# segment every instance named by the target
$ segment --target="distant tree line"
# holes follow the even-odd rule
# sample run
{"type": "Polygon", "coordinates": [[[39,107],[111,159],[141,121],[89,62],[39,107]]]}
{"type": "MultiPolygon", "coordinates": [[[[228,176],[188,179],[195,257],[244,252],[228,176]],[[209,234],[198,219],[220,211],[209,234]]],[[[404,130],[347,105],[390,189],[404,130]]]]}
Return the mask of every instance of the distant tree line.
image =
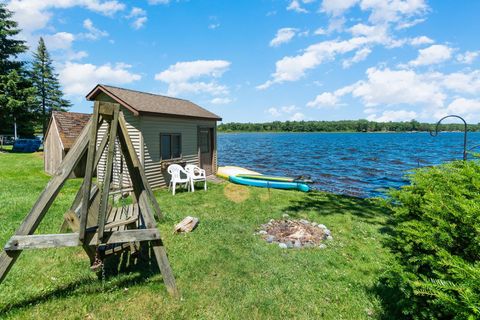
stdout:
{"type": "Polygon", "coordinates": [[[21,137],[29,137],[39,132],[45,133],[49,118],[53,110],[67,110],[71,107],[71,103],[63,98],[63,94],[49,54],[42,38],[40,38],[37,49],[33,54],[33,61],[22,60],[29,51],[25,41],[19,39],[20,30],[16,21],[12,20],[12,13],[6,7],[5,3],[0,3],[0,134],[17,134],[21,137]]]}
{"type": "MultiPolygon", "coordinates": [[[[403,122],[378,122],[361,119],[361,120],[325,121],[286,121],[284,122],[278,121],[262,123],[223,123],[218,126],[218,132],[405,132],[428,131],[435,128],[435,124],[429,123],[421,123],[415,120],[403,122]]],[[[439,125],[439,130],[444,131],[464,131],[464,123],[449,123],[439,125]]],[[[468,126],[469,131],[480,131],[480,124],[473,124],[468,126]]]]}

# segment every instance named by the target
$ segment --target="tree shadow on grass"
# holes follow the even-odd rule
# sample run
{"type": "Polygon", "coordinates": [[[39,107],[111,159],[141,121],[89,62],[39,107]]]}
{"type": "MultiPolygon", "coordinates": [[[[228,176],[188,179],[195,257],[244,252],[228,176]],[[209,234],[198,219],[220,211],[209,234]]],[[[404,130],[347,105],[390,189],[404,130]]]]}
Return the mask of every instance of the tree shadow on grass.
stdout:
{"type": "MultiPolygon", "coordinates": [[[[285,210],[290,214],[295,216],[302,211],[315,211],[321,216],[340,214],[351,214],[366,222],[375,223],[379,223],[387,217],[389,213],[389,209],[378,199],[361,198],[344,195],[339,195],[321,192],[310,192],[300,199],[291,202],[291,203],[285,210]]],[[[389,227],[385,226],[385,231],[387,231],[389,227]]]]}
{"type": "MultiPolygon", "coordinates": [[[[96,283],[89,278],[80,278],[79,280],[60,285],[53,290],[47,293],[42,293],[32,296],[20,301],[0,307],[0,316],[9,312],[16,311],[29,308],[39,304],[47,302],[51,300],[83,295],[95,294],[127,287],[148,281],[149,277],[156,275],[160,273],[152,247],[146,244],[140,247],[139,255],[131,255],[129,251],[126,251],[109,256],[104,262],[104,268],[97,272],[98,281],[110,280],[120,275],[125,275],[118,280],[111,283],[107,283],[105,287],[97,285],[91,286],[96,283]]],[[[167,294],[166,288],[164,293],[167,294]]]]}

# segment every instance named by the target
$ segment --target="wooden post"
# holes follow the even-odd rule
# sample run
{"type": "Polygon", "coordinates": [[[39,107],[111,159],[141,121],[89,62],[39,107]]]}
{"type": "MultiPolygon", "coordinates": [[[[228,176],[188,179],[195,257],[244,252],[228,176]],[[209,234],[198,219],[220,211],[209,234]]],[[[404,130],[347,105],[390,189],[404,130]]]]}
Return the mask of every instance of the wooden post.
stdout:
{"type": "MultiPolygon", "coordinates": [[[[102,139],[102,140],[97,151],[95,158],[95,162],[94,166],[93,171],[95,171],[101,158],[101,156],[105,148],[108,141],[108,137],[106,134],[102,139]]],[[[69,211],[75,211],[83,197],[83,190],[85,182],[85,180],[83,180],[80,188],[76,195],[76,196],[72,205],[69,211]]],[[[64,220],[62,225],[60,228],[60,233],[63,233],[67,231],[68,227],[68,221],[64,220]]],[[[97,191],[92,191],[96,188],[98,188],[95,186],[91,190],[91,194],[97,191]]]]}
{"type": "MultiPolygon", "coordinates": [[[[84,181],[83,186],[83,199],[89,199],[89,195],[91,188],[95,155],[96,146],[98,129],[101,124],[98,124],[99,110],[100,101],[95,101],[94,107],[94,111],[92,117],[92,124],[89,134],[89,139],[87,159],[84,181]]],[[[80,223],[79,238],[82,242],[86,234],[85,233],[88,211],[88,201],[82,201],[82,207],[80,213],[80,223]]]]}
{"type": "MultiPolygon", "coordinates": [[[[141,215],[148,229],[153,228],[156,226],[155,220],[153,215],[147,198],[158,204],[153,196],[153,192],[149,194],[146,189],[148,183],[145,176],[141,174],[141,166],[128,134],[124,119],[123,120],[122,113],[119,118],[120,125],[118,134],[122,150],[132,183],[135,194],[140,207],[141,215]]],[[[174,276],[161,238],[150,242],[154,253],[156,257],[157,263],[161,272],[168,292],[174,297],[178,298],[179,295],[174,276]]]]}
{"type": "Polygon", "coordinates": [[[107,210],[108,202],[108,198],[110,189],[110,185],[112,177],[113,161],[115,161],[114,157],[115,143],[116,138],[117,134],[117,130],[119,110],[119,104],[114,110],[113,119],[110,123],[110,127],[108,147],[108,151],[106,163],[106,170],[104,174],[102,195],[100,205],[98,217],[98,238],[99,244],[102,243],[104,231],[106,214],[107,210]]]}
{"type": "MultiPolygon", "coordinates": [[[[138,168],[138,175],[140,175],[143,182],[144,187],[148,194],[151,200],[154,209],[156,214],[159,221],[162,221],[164,217],[162,213],[159,205],[156,199],[150,186],[144,171],[142,165],[138,159],[133,144],[129,138],[126,141],[128,150],[135,155],[134,167],[138,168]]],[[[125,119],[122,113],[120,113],[119,120],[119,125],[123,133],[128,137],[128,131],[125,119]]]]}

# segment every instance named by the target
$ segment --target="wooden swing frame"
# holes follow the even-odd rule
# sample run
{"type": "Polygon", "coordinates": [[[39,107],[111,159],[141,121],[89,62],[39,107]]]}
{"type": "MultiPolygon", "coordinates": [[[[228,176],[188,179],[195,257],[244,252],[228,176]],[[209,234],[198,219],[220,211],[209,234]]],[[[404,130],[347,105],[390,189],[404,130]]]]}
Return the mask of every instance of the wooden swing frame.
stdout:
{"type": "MultiPolygon", "coordinates": [[[[159,231],[156,227],[154,212],[159,219],[163,218],[161,211],[147,180],[143,167],[138,158],[127,131],[127,125],[119,104],[96,101],[92,117],[61,164],[55,175],[51,179],[39,197],[31,210],[15,233],[6,244],[3,251],[0,255],[0,284],[24,249],[34,249],[82,246],[89,257],[92,265],[95,258],[96,249],[100,245],[119,244],[123,245],[128,243],[148,241],[151,246],[168,292],[174,297],[178,297],[179,293],[175,283],[175,279],[159,231]],[[138,207],[137,214],[139,223],[134,228],[112,231],[112,224],[106,225],[108,210],[108,199],[114,159],[114,145],[117,136],[132,184],[133,191],[132,195],[134,203],[138,207]],[[81,187],[76,196],[70,209],[65,213],[65,221],[61,228],[61,232],[65,232],[67,227],[76,224],[78,232],[54,234],[34,234],[37,228],[71,173],[87,150],[87,158],[85,176],[81,187]],[[106,169],[102,188],[92,185],[92,180],[97,166],[104,151],[108,145],[106,160],[106,169]],[[109,129],[99,144],[97,142],[99,129],[103,122],[108,122],[109,129]],[[98,213],[97,226],[92,228],[88,222],[95,221],[94,213],[98,213]],[[96,200],[98,205],[92,205],[96,200]]],[[[123,224],[118,222],[115,226],[123,224]]]]}

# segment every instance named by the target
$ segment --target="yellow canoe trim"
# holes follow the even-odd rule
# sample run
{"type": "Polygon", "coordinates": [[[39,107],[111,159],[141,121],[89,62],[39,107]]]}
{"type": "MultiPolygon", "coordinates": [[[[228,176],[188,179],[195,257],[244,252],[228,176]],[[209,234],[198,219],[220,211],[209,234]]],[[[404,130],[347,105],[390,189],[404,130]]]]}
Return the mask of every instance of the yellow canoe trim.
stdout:
{"type": "Polygon", "coordinates": [[[229,176],[235,176],[239,174],[254,174],[259,175],[260,173],[240,167],[234,166],[223,166],[218,168],[217,172],[217,176],[228,180],[229,176]]]}

